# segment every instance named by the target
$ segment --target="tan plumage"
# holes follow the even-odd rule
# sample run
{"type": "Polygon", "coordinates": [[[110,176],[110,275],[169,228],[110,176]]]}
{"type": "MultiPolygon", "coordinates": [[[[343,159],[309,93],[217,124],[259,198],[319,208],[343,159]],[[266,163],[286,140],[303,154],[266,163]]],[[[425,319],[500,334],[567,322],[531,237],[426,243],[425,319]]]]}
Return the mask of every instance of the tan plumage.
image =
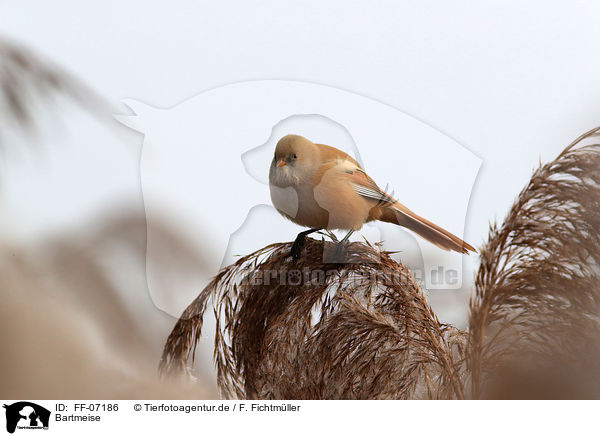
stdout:
{"type": "Polygon", "coordinates": [[[377,185],[366,173],[357,161],[344,152],[328,145],[316,144],[301,136],[288,134],[279,140],[269,173],[271,196],[274,205],[281,214],[297,224],[315,229],[336,230],[334,229],[358,230],[367,222],[375,220],[393,223],[407,228],[441,248],[464,253],[475,251],[473,247],[447,231],[414,213],[382,190],[377,185]]]}

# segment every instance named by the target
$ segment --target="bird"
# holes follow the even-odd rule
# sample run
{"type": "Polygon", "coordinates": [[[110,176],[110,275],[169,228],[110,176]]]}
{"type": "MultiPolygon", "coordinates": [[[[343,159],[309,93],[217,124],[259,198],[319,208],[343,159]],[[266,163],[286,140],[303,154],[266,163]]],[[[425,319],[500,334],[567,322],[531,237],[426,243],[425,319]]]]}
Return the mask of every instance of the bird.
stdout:
{"type": "Polygon", "coordinates": [[[315,143],[300,135],[290,134],[281,138],[277,143],[269,172],[269,186],[272,203],[279,213],[293,222],[309,229],[298,234],[291,248],[291,254],[295,261],[299,258],[307,236],[317,231],[347,230],[346,236],[340,241],[340,245],[345,244],[353,232],[360,230],[365,223],[373,221],[392,223],[408,229],[444,250],[468,254],[476,251],[471,245],[444,229],[413,212],[379,187],[356,160],[346,153],[332,146],[315,143]]]}

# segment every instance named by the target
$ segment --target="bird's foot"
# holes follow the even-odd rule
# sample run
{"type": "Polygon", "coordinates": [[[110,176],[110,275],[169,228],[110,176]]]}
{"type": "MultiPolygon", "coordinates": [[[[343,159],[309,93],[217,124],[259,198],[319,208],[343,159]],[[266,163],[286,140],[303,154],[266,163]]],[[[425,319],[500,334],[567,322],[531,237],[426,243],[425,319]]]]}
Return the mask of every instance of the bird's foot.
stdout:
{"type": "Polygon", "coordinates": [[[291,255],[294,262],[298,260],[300,258],[302,250],[305,244],[306,236],[301,233],[297,236],[297,237],[292,245],[291,250],[291,255]]]}
{"type": "Polygon", "coordinates": [[[296,238],[291,248],[291,254],[293,261],[297,261],[300,258],[303,247],[304,247],[307,235],[318,231],[321,229],[309,229],[309,230],[299,233],[296,238]]]}

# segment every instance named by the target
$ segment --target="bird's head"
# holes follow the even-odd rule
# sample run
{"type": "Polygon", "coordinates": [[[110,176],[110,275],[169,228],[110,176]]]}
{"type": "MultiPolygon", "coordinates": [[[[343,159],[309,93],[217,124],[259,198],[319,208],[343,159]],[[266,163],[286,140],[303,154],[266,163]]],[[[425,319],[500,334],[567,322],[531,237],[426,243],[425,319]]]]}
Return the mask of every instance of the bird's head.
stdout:
{"type": "Polygon", "coordinates": [[[313,166],[317,152],[316,145],[309,140],[299,135],[286,135],[278,141],[275,151],[273,160],[271,164],[270,177],[271,183],[281,186],[285,186],[296,185],[304,177],[308,174],[313,166]]]}

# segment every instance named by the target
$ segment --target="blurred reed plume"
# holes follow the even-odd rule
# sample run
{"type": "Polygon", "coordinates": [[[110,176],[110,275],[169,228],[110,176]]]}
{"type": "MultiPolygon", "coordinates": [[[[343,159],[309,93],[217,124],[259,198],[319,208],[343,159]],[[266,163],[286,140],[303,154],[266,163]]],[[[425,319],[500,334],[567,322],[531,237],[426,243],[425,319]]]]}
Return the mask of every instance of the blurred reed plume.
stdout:
{"type": "MultiPolygon", "coordinates": [[[[155,308],[149,296],[145,273],[147,224],[144,215],[132,209],[120,216],[110,214],[67,231],[49,240],[10,242],[0,238],[0,350],[0,397],[5,398],[69,399],[198,398],[216,397],[210,385],[191,384],[185,379],[168,382],[159,380],[154,363],[162,342],[160,336],[171,322],[170,317],[155,308]]],[[[33,143],[28,134],[40,132],[43,121],[52,125],[58,121],[60,111],[46,110],[62,99],[71,100],[98,120],[112,120],[110,107],[78,80],[23,47],[0,38],[0,152],[18,150],[18,145],[33,143]]],[[[181,265],[187,261],[193,263],[195,269],[204,267],[203,256],[191,249],[184,238],[163,223],[153,222],[154,233],[163,250],[158,260],[165,273],[181,272],[181,265]]]]}
{"type": "Polygon", "coordinates": [[[475,282],[475,294],[470,304],[469,345],[466,361],[471,379],[472,397],[575,398],[600,398],[600,177],[600,160],[599,127],[583,135],[561,153],[558,158],[535,171],[529,183],[520,194],[501,227],[492,225],[488,242],[480,249],[481,263],[475,282]]]}
{"type": "Polygon", "coordinates": [[[165,344],[160,368],[163,373],[189,372],[202,327],[203,314],[211,297],[218,325],[215,340],[215,358],[219,385],[225,397],[272,399],[484,398],[600,398],[600,343],[598,266],[600,262],[600,146],[585,143],[596,138],[600,129],[595,129],[571,144],[556,160],[539,168],[513,205],[502,227],[492,226],[488,243],[483,246],[471,307],[469,331],[465,333],[438,321],[408,269],[371,245],[350,243],[344,263],[323,263],[323,252],[332,249],[332,243],[310,239],[298,264],[289,257],[290,244],[273,244],[249,255],[221,271],[184,312],[165,344]]]}
{"type": "Polygon", "coordinates": [[[91,111],[95,116],[109,119],[108,103],[95,93],[82,82],[48,60],[18,44],[4,39],[0,39],[0,118],[4,121],[3,130],[14,120],[22,127],[29,129],[35,128],[36,111],[40,109],[41,103],[50,102],[54,99],[67,97],[84,108],[91,111]]]}
{"type": "MultiPolygon", "coordinates": [[[[0,291],[2,298],[0,309],[0,346],[3,355],[0,361],[0,395],[5,398],[67,399],[71,398],[94,399],[173,398],[210,398],[215,396],[210,385],[190,384],[187,380],[159,381],[154,363],[158,350],[152,339],[170,324],[170,318],[155,308],[148,296],[144,275],[146,221],[135,217],[104,219],[105,224],[92,232],[87,225],[76,238],[60,238],[37,247],[13,247],[0,244],[0,291]],[[129,298],[135,298],[135,314],[118,289],[124,284],[116,278],[112,267],[106,263],[107,253],[121,266],[126,263],[130,274],[127,278],[129,298]]],[[[182,239],[178,239],[169,229],[155,229],[170,256],[177,252],[189,256],[182,239]]],[[[170,260],[164,259],[165,268],[169,268],[170,260]]]]}

